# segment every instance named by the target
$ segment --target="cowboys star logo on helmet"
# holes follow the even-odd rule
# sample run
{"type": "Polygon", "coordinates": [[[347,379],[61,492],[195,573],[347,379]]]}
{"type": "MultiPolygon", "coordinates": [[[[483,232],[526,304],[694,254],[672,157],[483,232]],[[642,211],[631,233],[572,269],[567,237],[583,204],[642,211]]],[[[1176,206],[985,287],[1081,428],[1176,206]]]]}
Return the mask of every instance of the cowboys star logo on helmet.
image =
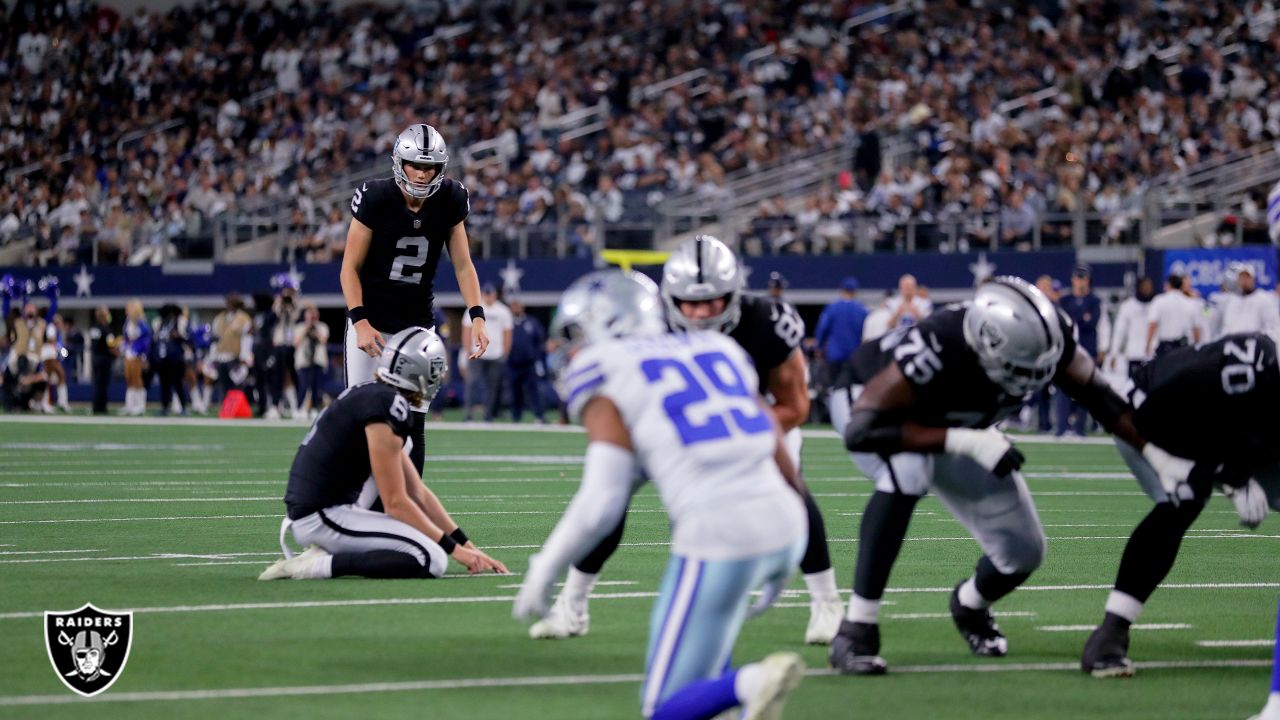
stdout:
{"type": "Polygon", "coordinates": [[[131,645],[133,612],[114,613],[101,610],[87,603],[76,611],[62,613],[45,611],[45,635],[47,652],[56,674],[70,690],[87,697],[97,695],[111,686],[122,672],[127,662],[131,645]]]}

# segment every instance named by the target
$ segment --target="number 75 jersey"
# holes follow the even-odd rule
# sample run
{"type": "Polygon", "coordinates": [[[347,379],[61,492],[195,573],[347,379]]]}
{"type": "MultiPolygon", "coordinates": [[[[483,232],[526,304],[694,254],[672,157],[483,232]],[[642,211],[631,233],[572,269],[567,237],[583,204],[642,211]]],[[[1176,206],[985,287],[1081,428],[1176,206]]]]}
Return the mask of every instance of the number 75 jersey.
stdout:
{"type": "Polygon", "coordinates": [[[415,325],[429,327],[433,325],[433,289],[437,266],[454,227],[469,215],[469,195],[464,185],[447,177],[436,193],[425,199],[418,213],[411,212],[398,186],[392,178],[364,182],[353,194],[350,205],[353,218],[373,230],[368,253],[359,272],[364,304],[372,326],[387,335],[415,325]]]}
{"type": "Polygon", "coordinates": [[[673,554],[705,559],[734,559],[787,546],[805,532],[805,514],[798,495],[787,485],[775,463],[776,434],[773,420],[760,406],[757,393],[758,379],[750,359],[736,342],[718,333],[693,332],[620,339],[593,344],[581,350],[560,378],[560,392],[575,419],[593,397],[606,397],[614,403],[629,431],[637,458],[649,480],[654,483],[673,523],[673,554]]]}

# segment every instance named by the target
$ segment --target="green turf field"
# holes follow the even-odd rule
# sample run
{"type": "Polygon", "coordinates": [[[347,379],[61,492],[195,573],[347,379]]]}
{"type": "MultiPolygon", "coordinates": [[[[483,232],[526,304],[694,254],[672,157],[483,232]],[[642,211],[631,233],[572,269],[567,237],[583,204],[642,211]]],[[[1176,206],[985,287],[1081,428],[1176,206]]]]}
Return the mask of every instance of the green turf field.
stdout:
{"type": "MultiPolygon", "coordinates": [[[[647,618],[666,554],[666,518],[651,490],[635,498],[623,547],[607,568],[593,601],[591,635],[566,642],[531,641],[509,615],[518,577],[453,577],[435,581],[350,580],[259,583],[254,577],[275,555],[284,481],[302,426],[196,426],[177,423],[38,424],[0,420],[0,718],[294,717],[299,718],[636,718],[647,618]],[[107,609],[136,609],[129,664],[117,683],[97,700],[79,701],[55,677],[44,650],[42,610],[71,611],[88,601],[107,609]]],[[[883,630],[889,677],[849,678],[825,674],[826,649],[799,645],[808,614],[801,581],[777,608],[747,624],[734,655],[740,663],[782,648],[800,651],[812,670],[787,707],[789,718],[1245,718],[1260,708],[1266,697],[1279,575],[1275,572],[1280,520],[1270,517],[1256,533],[1239,531],[1231,503],[1217,496],[1195,527],[1165,588],[1156,593],[1132,639],[1138,677],[1125,681],[1095,681],[1074,669],[1089,626],[1097,621],[1126,536],[1149,506],[1109,445],[1026,444],[1029,480],[1051,539],[1046,564],[1028,584],[997,607],[1012,653],[998,662],[972,659],[946,614],[949,589],[972,570],[978,548],[934,499],[922,501],[891,583],[883,630]]],[[[552,527],[576,487],[581,434],[436,428],[428,429],[428,481],[474,539],[518,573],[552,527]]],[[[858,518],[871,486],[853,470],[835,438],[818,437],[805,442],[805,474],[824,511],[841,585],[850,582],[858,518]]]]}

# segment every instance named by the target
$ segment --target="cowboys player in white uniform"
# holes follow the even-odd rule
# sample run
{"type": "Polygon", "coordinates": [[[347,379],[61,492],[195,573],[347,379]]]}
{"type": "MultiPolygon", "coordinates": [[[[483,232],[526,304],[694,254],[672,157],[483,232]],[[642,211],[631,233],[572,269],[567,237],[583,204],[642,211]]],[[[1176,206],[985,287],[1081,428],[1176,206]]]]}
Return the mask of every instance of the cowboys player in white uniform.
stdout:
{"type": "MultiPolygon", "coordinates": [[[[473,323],[474,347],[466,349],[471,359],[478,358],[488,345],[479,281],[471,258],[464,222],[469,212],[468,190],[460,183],[444,176],[450,157],[443,137],[430,125],[416,124],[405,129],[396,140],[392,154],[394,177],[368,181],[355,191],[350,204],[352,215],[340,275],[348,320],[345,335],[344,369],[347,388],[371,379],[386,336],[413,326],[433,327],[434,278],[442,252],[447,249],[460,290],[473,323]]],[[[411,455],[415,467],[421,475],[425,450],[425,412],[414,412],[411,455]]]]}
{"type": "MultiPolygon", "coordinates": [[[[674,330],[707,330],[727,334],[747,352],[761,381],[758,390],[767,398],[784,434],[792,463],[799,469],[802,443],[800,425],[806,421],[809,410],[807,365],[800,344],[804,336],[804,322],[788,303],[774,298],[744,295],[744,278],[738,258],[723,242],[711,236],[699,235],[682,243],[664,264],[661,289],[669,324],[674,330]]],[[[844,612],[829,554],[823,518],[811,494],[805,492],[804,496],[809,525],[809,539],[801,567],[810,596],[810,618],[805,634],[805,643],[827,644],[836,633],[844,612]]],[[[586,634],[589,628],[588,597],[606,561],[619,546],[625,525],[621,521],[614,531],[570,569],[563,590],[550,616],[530,628],[532,638],[563,638],[586,634]]]]}
{"type": "Polygon", "coordinates": [[[448,367],[444,345],[433,330],[412,326],[390,337],[373,372],[375,379],[348,388],[319,415],[298,449],[290,471],[285,498],[287,516],[281,527],[280,540],[286,557],[266,569],[258,579],[317,579],[347,576],[378,578],[434,578],[444,575],[450,555],[472,573],[490,571],[506,573],[506,567],[475,547],[453,520],[435,495],[424,484],[405,451],[411,430],[410,412],[424,412],[439,388],[448,367]],[[284,541],[288,531],[298,543],[312,547],[294,557],[284,541]],[[381,499],[385,512],[370,509],[375,498],[381,499]]]}
{"type": "Polygon", "coordinates": [[[883,674],[888,666],[880,656],[879,611],[890,572],[901,548],[915,504],[931,490],[978,542],[983,552],[974,574],[956,586],[949,601],[953,621],[975,656],[1004,656],[1008,645],[989,611],[991,605],[1020,586],[1043,561],[1046,537],[1020,469],[1024,457],[994,425],[1018,412],[1027,397],[1054,381],[1107,429],[1142,451],[1160,475],[1186,479],[1191,464],[1143,441],[1135,429],[1128,406],[1109,387],[1086,352],[1076,346],[1072,322],[1035,287],[1018,278],[999,277],[979,287],[972,302],[948,306],[857,350],[853,359],[855,385],[832,391],[832,417],[857,465],[877,486],[862,517],[854,586],[845,621],[831,646],[830,663],[844,674],[883,674]]]}
{"type": "Polygon", "coordinates": [[[657,287],[642,275],[605,270],[580,279],[563,296],[550,335],[565,339],[557,378],[571,414],[580,418],[589,435],[581,486],[541,551],[532,557],[512,614],[518,619],[535,619],[549,613],[551,588],[570,565],[614,529],[625,512],[639,472],[653,481],[672,522],[671,556],[651,621],[642,703],[644,717],[665,720],[703,720],[741,706],[743,719],[778,718],[785,695],[801,681],[804,664],[794,653],[778,653],[735,670],[726,670],[738,632],[751,609],[762,610],[781,591],[804,550],[807,534],[801,482],[783,446],[777,424],[756,391],[757,377],[750,361],[738,344],[716,332],[667,333],[657,287]],[[764,586],[764,601],[749,609],[750,593],[764,586]]]}

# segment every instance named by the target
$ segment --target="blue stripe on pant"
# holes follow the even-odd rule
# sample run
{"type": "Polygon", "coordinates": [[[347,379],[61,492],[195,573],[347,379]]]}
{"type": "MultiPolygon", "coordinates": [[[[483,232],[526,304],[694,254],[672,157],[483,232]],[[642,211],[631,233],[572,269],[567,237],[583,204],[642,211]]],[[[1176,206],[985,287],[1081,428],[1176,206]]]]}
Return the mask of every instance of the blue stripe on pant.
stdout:
{"type": "Polygon", "coordinates": [[[669,561],[651,617],[645,681],[641,693],[644,717],[650,717],[667,698],[690,683],[719,676],[725,669],[748,609],[750,593],[769,581],[783,581],[790,576],[804,552],[807,538],[801,538],[792,546],[760,556],[730,561],[705,561],[673,555],[669,561]]]}

